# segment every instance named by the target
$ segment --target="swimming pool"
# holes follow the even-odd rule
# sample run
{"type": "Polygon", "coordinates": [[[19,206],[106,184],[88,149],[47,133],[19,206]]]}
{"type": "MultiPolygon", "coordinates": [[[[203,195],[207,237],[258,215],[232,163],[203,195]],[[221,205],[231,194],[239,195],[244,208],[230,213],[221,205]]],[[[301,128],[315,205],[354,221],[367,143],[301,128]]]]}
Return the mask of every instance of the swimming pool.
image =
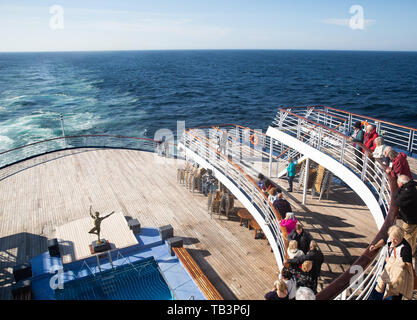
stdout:
{"type": "Polygon", "coordinates": [[[150,257],[137,262],[131,263],[109,270],[66,282],[63,289],[56,289],[55,292],[56,299],[61,300],[171,300],[176,299],[161,273],[157,263],[153,257],[150,257]]]}

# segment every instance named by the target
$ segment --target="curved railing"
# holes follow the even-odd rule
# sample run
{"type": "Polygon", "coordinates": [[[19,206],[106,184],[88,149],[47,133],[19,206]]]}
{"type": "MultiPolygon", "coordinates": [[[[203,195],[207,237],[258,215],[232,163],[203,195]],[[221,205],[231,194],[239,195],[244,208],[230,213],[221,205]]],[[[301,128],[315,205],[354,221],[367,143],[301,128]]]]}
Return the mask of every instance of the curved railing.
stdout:
{"type": "MultiPolygon", "coordinates": [[[[382,227],[363,254],[353,263],[351,267],[316,295],[316,299],[320,300],[343,299],[367,299],[374,288],[376,282],[381,271],[387,253],[383,249],[370,251],[370,246],[375,244],[382,239],[387,239],[387,232],[390,227],[395,224],[396,219],[398,215],[398,207],[392,199],[390,205],[390,209],[382,227]]],[[[389,175],[388,177],[391,193],[391,200],[398,188],[395,178],[389,175]]]]}
{"type": "Polygon", "coordinates": [[[347,135],[331,127],[304,117],[285,109],[280,109],[279,113],[283,116],[283,120],[276,121],[277,129],[286,133],[328,155],[342,164],[353,172],[369,187],[379,204],[384,215],[383,220],[388,213],[390,200],[390,191],[385,169],[381,162],[368,156],[372,151],[367,148],[361,143],[355,143],[361,150],[356,148],[347,135]],[[309,134],[302,134],[307,132],[309,134]]]}
{"type": "MultiPolygon", "coordinates": [[[[364,158],[364,163],[358,168],[355,159],[356,155],[352,145],[347,136],[336,130],[345,126],[346,120],[334,117],[322,112],[317,122],[293,114],[287,110],[282,110],[282,114],[286,115],[281,124],[281,129],[286,132],[330,155],[345,165],[358,175],[364,183],[368,184],[371,189],[376,185],[379,190],[378,197],[387,212],[387,216],[380,230],[371,244],[387,237],[386,231],[394,222],[397,208],[390,204],[393,192],[397,189],[394,177],[386,175],[384,166],[378,161],[371,162],[364,158]],[[325,122],[329,127],[324,126],[325,122]],[[377,171],[378,176],[374,177],[377,171]]],[[[202,135],[210,137],[212,147],[218,150],[224,149],[225,156],[236,159],[236,162],[246,158],[256,162],[253,155],[258,155],[258,160],[266,159],[270,164],[273,158],[277,159],[290,148],[260,132],[241,126],[233,124],[223,124],[215,127],[200,127],[196,129],[202,135]],[[223,149],[221,137],[226,132],[228,147],[223,149]],[[259,136],[256,146],[250,141],[250,137],[255,134],[259,136]]],[[[317,299],[367,299],[371,292],[382,269],[386,254],[383,250],[370,253],[368,248],[361,257],[343,274],[325,288],[317,295],[317,299]]],[[[360,143],[361,147],[370,152],[360,143]]]]}
{"type": "MultiPolygon", "coordinates": [[[[208,138],[200,131],[192,129],[188,129],[184,132],[183,141],[184,146],[205,160],[229,179],[256,209],[268,229],[273,237],[272,239],[267,237],[273,250],[279,268],[283,267],[283,261],[286,255],[286,248],[287,244],[286,237],[286,230],[280,226],[281,215],[272,205],[262,190],[258,186],[255,180],[247,174],[240,166],[235,163],[226,155],[218,151],[216,141],[208,138]],[[271,244],[276,244],[276,247],[271,244]]],[[[260,227],[264,224],[259,223],[260,227]]]]}
{"type": "MultiPolygon", "coordinates": [[[[410,155],[417,152],[417,129],[374,118],[369,116],[362,115],[331,107],[320,105],[315,106],[303,107],[290,107],[291,111],[303,116],[314,120],[318,113],[325,113],[328,115],[328,119],[336,117],[346,120],[347,128],[343,128],[344,132],[349,131],[353,124],[358,121],[374,125],[378,134],[384,137],[385,142],[405,151],[410,155]],[[309,111],[313,108],[313,111],[309,111]]],[[[279,111],[278,113],[275,122],[279,117],[279,111]]]]}
{"type": "Polygon", "coordinates": [[[36,162],[36,157],[58,151],[80,148],[119,148],[140,150],[147,151],[155,151],[160,145],[160,141],[146,138],[131,137],[116,135],[78,135],[74,136],[60,137],[39,141],[1,152],[0,153],[0,180],[1,180],[23,169],[27,166],[33,166],[36,162]],[[32,162],[23,161],[34,158],[32,162]]]}

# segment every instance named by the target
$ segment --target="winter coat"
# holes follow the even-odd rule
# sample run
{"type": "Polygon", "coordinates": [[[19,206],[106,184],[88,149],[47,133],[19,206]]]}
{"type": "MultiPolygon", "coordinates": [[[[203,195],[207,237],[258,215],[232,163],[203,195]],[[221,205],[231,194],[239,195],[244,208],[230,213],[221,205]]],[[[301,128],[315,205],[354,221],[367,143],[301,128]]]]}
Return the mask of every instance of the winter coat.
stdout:
{"type": "Polygon", "coordinates": [[[297,275],[297,280],[296,280],[298,288],[299,287],[307,287],[311,289],[315,294],[317,291],[317,286],[316,288],[317,283],[314,278],[312,271],[306,272],[302,272],[304,271],[300,270],[297,275]]]}
{"type": "MultiPolygon", "coordinates": [[[[364,131],[361,129],[359,129],[355,134],[355,131],[352,135],[353,142],[358,142],[363,143],[364,137],[364,131]]],[[[356,149],[361,150],[361,146],[355,143],[353,145],[356,149]]]]}
{"type": "Polygon", "coordinates": [[[312,272],[315,279],[317,279],[320,275],[322,263],[324,262],[324,257],[322,252],[318,249],[314,249],[309,251],[306,255],[304,255],[290,259],[288,261],[291,265],[295,264],[296,265],[300,265],[305,261],[309,260],[313,262],[312,272]]]}
{"type": "Polygon", "coordinates": [[[288,235],[287,241],[296,240],[298,244],[298,248],[302,250],[304,253],[305,254],[309,251],[310,243],[310,242],[312,239],[311,235],[305,230],[303,229],[300,235],[299,235],[295,229],[288,235]]]}
{"type": "Polygon", "coordinates": [[[373,158],[378,159],[382,159],[383,157],[383,150],[384,150],[386,146],[385,145],[381,145],[376,147],[373,153],[373,158]]]}
{"type": "Polygon", "coordinates": [[[417,184],[415,181],[411,180],[398,189],[394,196],[395,204],[399,206],[399,216],[402,220],[408,224],[417,224],[417,184]]]}
{"type": "Polygon", "coordinates": [[[411,179],[413,179],[409,166],[407,159],[407,155],[403,152],[400,152],[397,156],[393,161],[392,169],[391,174],[393,177],[397,177],[400,175],[406,175],[411,179]]]}
{"type": "Polygon", "coordinates": [[[295,218],[293,219],[282,219],[280,223],[281,228],[282,227],[285,227],[287,231],[287,234],[290,234],[295,228],[297,221],[297,219],[295,218]]]}
{"type": "Polygon", "coordinates": [[[389,296],[396,296],[401,294],[408,299],[411,299],[413,290],[414,282],[414,277],[413,272],[411,268],[404,268],[405,264],[400,256],[396,256],[398,257],[391,256],[388,260],[383,271],[380,276],[378,282],[377,287],[378,291],[382,291],[386,284],[384,299],[389,296]]]}
{"type": "MultiPolygon", "coordinates": [[[[304,253],[300,250],[298,249],[294,251],[289,249],[288,247],[287,253],[290,259],[291,260],[301,256],[304,256],[304,253]]],[[[302,264],[297,264],[300,265],[302,264]]]]}
{"type": "Polygon", "coordinates": [[[374,141],[378,136],[378,135],[375,128],[369,133],[367,131],[364,136],[364,144],[369,150],[374,151],[376,147],[374,141]]]}
{"type": "Polygon", "coordinates": [[[288,176],[290,177],[294,177],[296,172],[295,167],[296,167],[294,162],[293,162],[289,163],[289,164],[287,168],[288,176]]]}
{"type": "Polygon", "coordinates": [[[285,217],[287,212],[292,212],[292,209],[290,204],[287,200],[278,198],[278,199],[274,201],[273,205],[278,212],[281,216],[281,217],[285,217]]]}

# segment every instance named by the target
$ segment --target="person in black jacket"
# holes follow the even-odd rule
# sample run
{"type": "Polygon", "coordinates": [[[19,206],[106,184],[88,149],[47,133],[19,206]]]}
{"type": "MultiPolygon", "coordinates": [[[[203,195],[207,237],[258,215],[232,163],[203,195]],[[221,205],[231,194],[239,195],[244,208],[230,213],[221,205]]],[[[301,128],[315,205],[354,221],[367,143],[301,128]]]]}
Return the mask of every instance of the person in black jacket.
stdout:
{"type": "Polygon", "coordinates": [[[320,275],[321,269],[322,264],[324,260],[323,254],[319,248],[317,242],[311,239],[310,244],[310,249],[307,254],[288,260],[284,260],[284,264],[289,263],[291,266],[296,265],[300,265],[306,261],[312,261],[313,265],[311,271],[314,282],[314,292],[316,293],[318,279],[320,275]]]}
{"type": "Polygon", "coordinates": [[[307,287],[311,289],[314,293],[315,295],[317,293],[314,280],[312,268],[312,262],[308,260],[302,264],[301,268],[302,269],[298,271],[296,283],[297,281],[297,287],[307,287]]]}
{"type": "Polygon", "coordinates": [[[283,196],[282,192],[278,192],[276,197],[277,197],[275,201],[273,203],[274,208],[276,209],[283,219],[286,216],[287,212],[292,212],[292,210],[291,206],[289,202],[283,198],[283,196]]]}
{"type": "Polygon", "coordinates": [[[310,246],[310,242],[312,239],[311,235],[305,230],[303,228],[300,223],[297,223],[295,229],[288,235],[287,240],[290,241],[292,240],[296,240],[298,244],[298,248],[303,251],[304,255],[305,253],[306,255],[309,250],[310,246]]]}
{"type": "Polygon", "coordinates": [[[417,188],[416,190],[417,183],[405,175],[400,175],[397,179],[397,184],[399,188],[395,194],[394,197],[395,204],[399,206],[399,219],[404,220],[403,228],[405,233],[404,237],[406,241],[410,244],[412,251],[414,257],[416,247],[417,235],[417,188]]]}

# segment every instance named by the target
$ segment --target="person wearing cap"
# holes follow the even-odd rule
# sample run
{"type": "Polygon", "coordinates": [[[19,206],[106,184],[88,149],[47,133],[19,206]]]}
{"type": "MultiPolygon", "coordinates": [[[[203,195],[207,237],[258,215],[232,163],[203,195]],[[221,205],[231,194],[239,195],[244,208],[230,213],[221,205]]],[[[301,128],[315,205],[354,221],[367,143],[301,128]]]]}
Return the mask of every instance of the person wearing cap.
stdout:
{"type": "Polygon", "coordinates": [[[362,126],[360,121],[356,121],[354,125],[353,124],[354,130],[354,131],[352,135],[349,139],[350,141],[355,143],[353,145],[355,149],[354,149],[356,161],[357,163],[357,167],[359,171],[362,171],[363,161],[362,159],[363,155],[361,145],[357,143],[363,143],[364,139],[364,131],[362,130],[362,126]]]}

